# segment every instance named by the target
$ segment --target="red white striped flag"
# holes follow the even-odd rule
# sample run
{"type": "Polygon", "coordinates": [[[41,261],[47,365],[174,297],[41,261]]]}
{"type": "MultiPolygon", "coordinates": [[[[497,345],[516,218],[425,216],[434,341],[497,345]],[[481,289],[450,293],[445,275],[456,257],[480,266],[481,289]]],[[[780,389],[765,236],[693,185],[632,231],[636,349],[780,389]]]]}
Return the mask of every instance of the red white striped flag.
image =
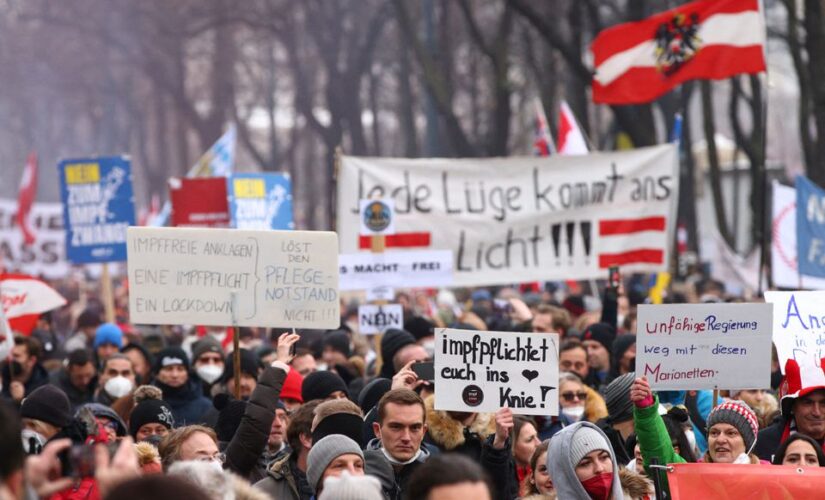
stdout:
{"type": "Polygon", "coordinates": [[[567,102],[563,100],[560,105],[557,147],[559,155],[583,155],[589,152],[588,146],[581,129],[575,118],[573,113],[567,102]]]}
{"type": "Polygon", "coordinates": [[[24,241],[26,245],[32,245],[36,240],[34,232],[30,226],[29,221],[29,215],[36,196],[38,179],[37,156],[35,152],[31,152],[28,157],[19,186],[18,205],[16,219],[17,224],[24,236],[24,241]]]}
{"type": "Polygon", "coordinates": [[[604,219],[599,221],[598,228],[602,248],[598,255],[599,267],[605,269],[611,266],[625,266],[631,264],[664,264],[665,252],[667,245],[666,219],[663,215],[632,219],[604,219]],[[621,250],[611,252],[611,248],[621,250]]]}
{"type": "Polygon", "coordinates": [[[753,74],[765,71],[764,49],[766,30],[758,0],[702,0],[687,4],[638,22],[622,24],[601,32],[591,45],[594,58],[593,100],[598,103],[629,104],[649,102],[666,93],[680,83],[695,79],[722,79],[744,73],[753,74]]]}

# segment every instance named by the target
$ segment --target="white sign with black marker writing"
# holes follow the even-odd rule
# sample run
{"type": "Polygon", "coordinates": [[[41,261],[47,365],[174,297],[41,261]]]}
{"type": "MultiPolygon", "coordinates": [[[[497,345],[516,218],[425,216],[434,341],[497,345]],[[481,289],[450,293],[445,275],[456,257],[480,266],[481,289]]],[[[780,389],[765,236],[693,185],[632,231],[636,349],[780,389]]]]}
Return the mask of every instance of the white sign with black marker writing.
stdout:
{"type": "Polygon", "coordinates": [[[264,231],[208,228],[159,228],[129,227],[127,235],[130,318],[133,324],[196,324],[233,326],[232,293],[236,294],[237,309],[234,315],[237,326],[286,327],[327,329],[337,328],[340,323],[340,303],[338,289],[337,235],[332,232],[292,231],[264,231]]]}
{"type": "Polygon", "coordinates": [[[647,376],[653,390],[716,389],[770,389],[771,337],[773,314],[771,304],[720,304],[639,305],[638,310],[636,360],[636,374],[647,376]]]}
{"type": "Polygon", "coordinates": [[[403,307],[399,304],[389,304],[387,305],[362,305],[358,307],[359,331],[362,335],[371,335],[382,334],[390,328],[403,329],[403,307]]]}
{"type": "Polygon", "coordinates": [[[340,255],[340,290],[365,290],[384,285],[402,288],[449,286],[453,284],[453,256],[449,250],[428,251],[392,251],[380,253],[361,253],[340,255]]]}
{"type": "Polygon", "coordinates": [[[495,412],[506,405],[516,414],[533,415],[558,415],[559,406],[558,397],[558,335],[541,333],[501,332],[436,329],[434,364],[436,393],[435,398],[435,408],[441,410],[467,412],[495,412]]]}

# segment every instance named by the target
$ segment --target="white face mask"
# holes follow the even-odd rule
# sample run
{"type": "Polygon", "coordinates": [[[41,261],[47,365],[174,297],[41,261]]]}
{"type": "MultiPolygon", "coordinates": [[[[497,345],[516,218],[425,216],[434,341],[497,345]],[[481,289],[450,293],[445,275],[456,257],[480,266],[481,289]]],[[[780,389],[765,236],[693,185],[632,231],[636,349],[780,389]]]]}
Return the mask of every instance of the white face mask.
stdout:
{"type": "Polygon", "coordinates": [[[224,369],[223,367],[218,365],[212,364],[205,364],[207,365],[202,365],[196,368],[196,372],[199,377],[208,384],[212,384],[220,378],[223,373],[224,369]]]}
{"type": "Polygon", "coordinates": [[[38,454],[41,452],[47,440],[44,436],[37,432],[29,429],[23,429],[21,435],[24,450],[28,455],[38,454]]]}
{"type": "Polygon", "coordinates": [[[582,404],[582,406],[577,406],[561,408],[561,413],[568,419],[572,422],[578,422],[583,416],[585,412],[585,408],[582,404]]]}
{"type": "Polygon", "coordinates": [[[107,393],[115,398],[119,398],[125,396],[132,390],[133,386],[132,381],[122,376],[117,376],[110,379],[105,383],[104,388],[107,393]]]}

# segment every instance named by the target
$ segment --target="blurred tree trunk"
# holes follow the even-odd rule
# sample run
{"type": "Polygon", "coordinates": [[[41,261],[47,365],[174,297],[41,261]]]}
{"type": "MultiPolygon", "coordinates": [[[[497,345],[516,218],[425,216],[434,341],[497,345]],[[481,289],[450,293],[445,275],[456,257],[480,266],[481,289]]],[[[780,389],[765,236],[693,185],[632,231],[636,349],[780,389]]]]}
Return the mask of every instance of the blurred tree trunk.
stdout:
{"type": "Polygon", "coordinates": [[[721,171],[715,137],[716,133],[711,83],[708,79],[700,81],[702,104],[703,126],[706,139],[711,191],[717,227],[720,234],[729,247],[734,248],[734,240],[729,222],[726,213],[725,201],[722,190],[721,171]]]}

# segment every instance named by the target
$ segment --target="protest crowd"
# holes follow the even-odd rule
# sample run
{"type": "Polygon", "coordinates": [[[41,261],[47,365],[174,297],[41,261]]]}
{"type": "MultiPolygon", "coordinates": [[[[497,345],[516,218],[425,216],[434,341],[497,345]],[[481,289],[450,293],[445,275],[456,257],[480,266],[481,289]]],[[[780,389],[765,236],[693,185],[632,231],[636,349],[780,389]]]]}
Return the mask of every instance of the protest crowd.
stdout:
{"type": "MultiPolygon", "coordinates": [[[[235,130],[226,133],[190,174],[169,183],[170,201],[155,221],[136,221],[128,156],[62,160],[58,166],[66,244],[65,273],[0,261],[0,500],[195,499],[222,500],[661,500],[687,498],[811,498],[825,476],[825,316],[819,313],[825,292],[797,290],[825,288],[825,190],[797,181],[795,221],[798,234],[796,287],[761,284],[767,256],[762,254],[757,289],[741,293],[675,249],[679,199],[681,120],[674,141],[656,146],[590,154],[583,138],[579,157],[447,158],[384,158],[335,154],[335,232],[294,230],[289,175],[239,172],[213,165],[234,154],[235,130]],[[806,266],[820,267],[818,285],[806,280],[806,266]]],[[[701,0],[639,23],[607,29],[594,41],[593,99],[600,104],[632,104],[654,100],[684,81],[764,73],[763,40],[729,40],[726,26],[763,27],[759,1],[701,0]],[[698,49],[700,22],[717,28],[714,50],[698,49]],[[702,59],[716,53],[725,71],[702,59]],[[678,76],[683,65],[695,63],[692,76],[678,76]],[[658,60],[630,61],[649,56],[655,40],[658,60]]],[[[35,187],[14,218],[30,246],[23,206],[32,207],[35,187]]]]}

